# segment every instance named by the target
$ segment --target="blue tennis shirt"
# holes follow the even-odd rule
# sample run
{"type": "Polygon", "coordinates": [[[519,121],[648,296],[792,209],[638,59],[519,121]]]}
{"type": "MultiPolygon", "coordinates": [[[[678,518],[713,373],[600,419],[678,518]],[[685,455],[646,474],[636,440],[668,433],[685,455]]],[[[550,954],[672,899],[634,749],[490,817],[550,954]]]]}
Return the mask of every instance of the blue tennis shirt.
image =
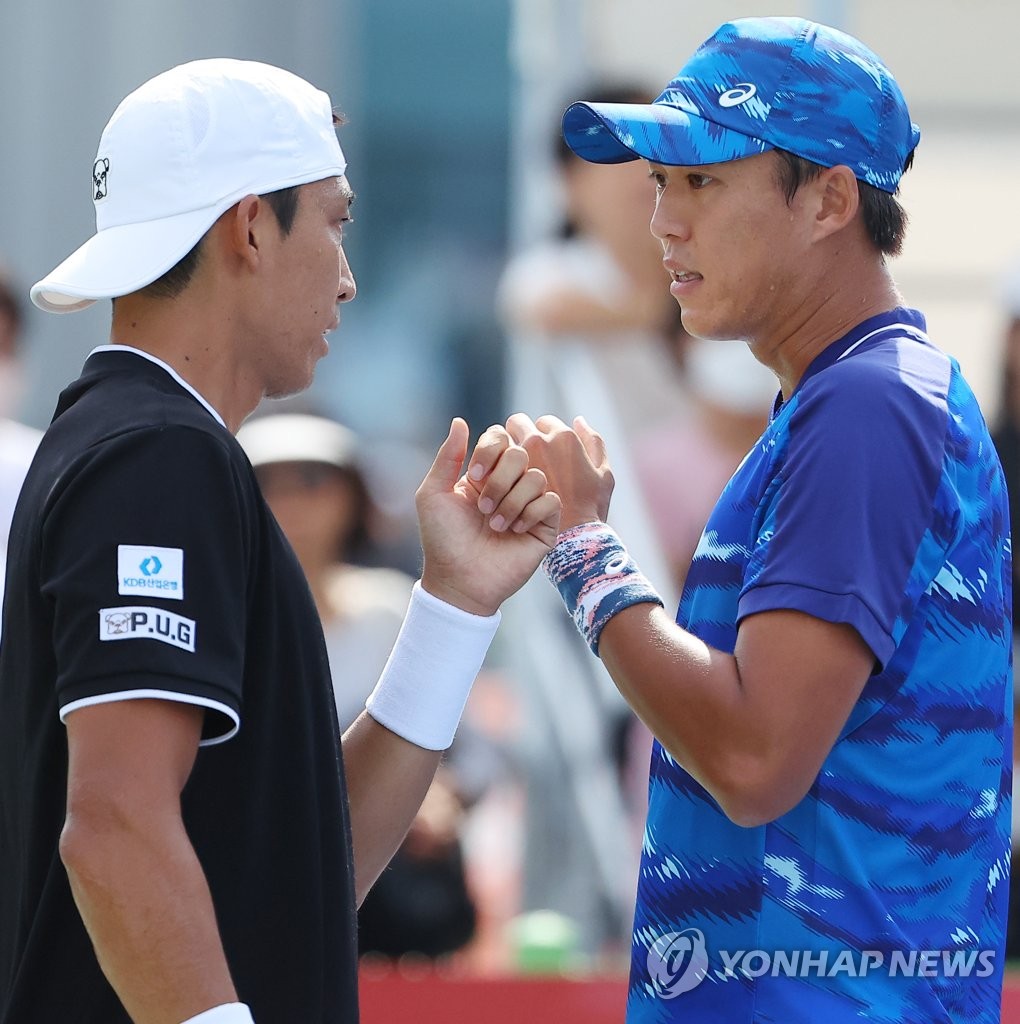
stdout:
{"type": "Polygon", "coordinates": [[[875,670],[807,796],[787,814],[764,826],[746,829],[731,823],[710,795],[656,742],[652,754],[648,813],[636,907],[627,1022],[891,1024],[998,1021],[1008,884],[1012,729],[1009,518],[1003,476],[980,410],[956,363],[929,342],[920,312],[898,309],[867,320],[818,355],[723,491],[694,555],[677,622],[711,646],[732,653],[743,617],[768,610],[793,609],[854,627],[875,654],[875,670]]]}

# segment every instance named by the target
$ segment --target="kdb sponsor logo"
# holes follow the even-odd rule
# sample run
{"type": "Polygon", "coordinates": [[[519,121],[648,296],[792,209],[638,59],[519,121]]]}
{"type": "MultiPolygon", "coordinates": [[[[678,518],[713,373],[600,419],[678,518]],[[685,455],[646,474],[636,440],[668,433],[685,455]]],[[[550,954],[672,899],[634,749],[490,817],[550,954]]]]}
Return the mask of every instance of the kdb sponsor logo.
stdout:
{"type": "Polygon", "coordinates": [[[166,610],[152,607],[130,606],[99,609],[99,641],[115,641],[131,639],[153,639],[190,652],[195,652],[196,621],[166,610]]]}
{"type": "MultiPolygon", "coordinates": [[[[714,978],[723,981],[741,977],[754,980],[762,977],[833,978],[838,977],[865,978],[870,974],[883,973],[891,977],[949,978],[988,977],[995,973],[995,951],[968,948],[933,950],[810,950],[770,951],[758,950],[717,951],[721,968],[713,971],[714,978]]],[[[708,957],[704,935],[699,929],[690,928],[679,932],[666,933],[653,942],[648,952],[647,961],[652,994],[664,999],[672,999],[698,986],[708,974],[708,957]]]]}
{"type": "Polygon", "coordinates": [[[141,595],[180,600],[184,598],[183,571],[183,550],[179,548],[149,547],[134,545],[118,545],[118,594],[123,595],[141,595]]]}
{"type": "Polygon", "coordinates": [[[672,999],[698,986],[704,979],[708,970],[708,957],[703,933],[697,929],[692,928],[677,932],[665,933],[654,942],[648,952],[647,964],[655,994],[664,999],[672,999]]]}

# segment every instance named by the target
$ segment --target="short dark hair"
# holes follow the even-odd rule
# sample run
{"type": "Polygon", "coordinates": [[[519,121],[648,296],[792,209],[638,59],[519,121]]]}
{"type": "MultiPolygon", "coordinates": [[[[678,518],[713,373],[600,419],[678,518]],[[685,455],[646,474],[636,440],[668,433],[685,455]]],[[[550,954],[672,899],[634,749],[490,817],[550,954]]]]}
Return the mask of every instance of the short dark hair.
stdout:
{"type": "Polygon", "coordinates": [[[262,196],[272,209],[284,236],[288,235],[292,229],[297,212],[300,186],[292,186],[287,188],[272,192],[262,196]]]}
{"type": "MultiPolygon", "coordinates": [[[[204,234],[192,249],[179,261],[161,276],[140,291],[149,297],[172,299],[181,294],[190,282],[201,259],[201,251],[205,236],[204,234]]],[[[288,235],[292,229],[298,206],[299,185],[261,195],[273,211],[283,235],[288,235]]]]}
{"type": "Polygon", "coordinates": [[[152,298],[172,299],[181,294],[192,278],[201,257],[201,249],[205,236],[203,235],[199,242],[180,260],[160,277],[140,290],[140,293],[152,298]]]}
{"type": "MultiPolygon", "coordinates": [[[[857,179],[861,205],[861,214],[868,237],[878,250],[885,255],[896,256],[901,252],[908,219],[906,212],[897,199],[895,193],[890,193],[857,179]]],[[[825,168],[818,164],[781,149],[775,149],[778,160],[777,182],[788,203],[792,203],[798,189],[804,184],[818,177],[825,168]]],[[[914,155],[912,150],[904,164],[904,174],[912,166],[914,155]]]]}

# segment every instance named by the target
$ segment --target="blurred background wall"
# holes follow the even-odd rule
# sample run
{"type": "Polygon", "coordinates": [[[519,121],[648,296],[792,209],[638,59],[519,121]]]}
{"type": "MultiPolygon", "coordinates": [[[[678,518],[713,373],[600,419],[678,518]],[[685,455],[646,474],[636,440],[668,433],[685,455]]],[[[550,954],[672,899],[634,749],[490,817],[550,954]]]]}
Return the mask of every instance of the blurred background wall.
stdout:
{"type": "MultiPolygon", "coordinates": [[[[5,185],[0,203],[0,258],[25,288],[85,239],[93,227],[88,181],[99,133],[120,97],[147,78],[177,62],[214,54],[279,62],[326,88],[351,120],[341,135],[359,197],[349,250],[361,287],[315,386],[317,399],[356,426],[388,439],[421,438],[428,448],[451,412],[467,413],[475,426],[502,413],[503,361],[491,300],[505,252],[548,229],[556,202],[549,155],[549,132],[564,101],[593,77],[618,75],[660,88],[695,44],[727,18],[770,11],[770,5],[724,1],[696,6],[672,0],[438,0],[426,5],[404,0],[299,0],[287,6],[265,0],[102,0],[4,0],[0,20],[0,129],[5,155],[5,185]]],[[[997,399],[998,282],[1003,266],[1020,248],[1020,219],[1015,188],[1020,160],[1020,73],[1013,46],[1020,33],[1020,6],[1013,0],[818,0],[787,4],[784,12],[812,17],[847,29],[868,41],[895,69],[925,135],[902,192],[913,223],[897,274],[908,299],[927,309],[934,337],[960,358],[991,415],[997,399]]],[[[21,414],[34,425],[46,424],[57,393],[91,347],[105,340],[109,310],[103,305],[67,320],[30,312],[29,385],[21,414]]]]}
{"type": "MultiPolygon", "coordinates": [[[[445,0],[436,6],[402,2],[368,3],[351,0],[299,0],[287,5],[261,0],[111,0],[99,3],[69,3],[64,0],[4,0],[0,13],[0,127],[9,174],[0,203],[0,259],[25,289],[89,236],[94,226],[88,179],[100,133],[119,100],[142,81],[176,63],[208,56],[235,56],[268,61],[287,67],[326,89],[351,122],[341,133],[359,199],[348,248],[364,298],[345,313],[345,327],[335,338],[340,353],[324,363],[317,390],[321,401],[362,428],[380,427],[389,436],[435,432],[449,409],[492,405],[501,383],[499,372],[468,392],[463,382],[499,343],[489,307],[504,248],[507,213],[507,123],[511,79],[508,48],[510,0],[445,0]]],[[[104,303],[68,319],[29,312],[27,331],[30,386],[21,413],[30,422],[45,425],[60,387],[76,374],[87,351],[106,340],[110,307],[104,303]]]]}

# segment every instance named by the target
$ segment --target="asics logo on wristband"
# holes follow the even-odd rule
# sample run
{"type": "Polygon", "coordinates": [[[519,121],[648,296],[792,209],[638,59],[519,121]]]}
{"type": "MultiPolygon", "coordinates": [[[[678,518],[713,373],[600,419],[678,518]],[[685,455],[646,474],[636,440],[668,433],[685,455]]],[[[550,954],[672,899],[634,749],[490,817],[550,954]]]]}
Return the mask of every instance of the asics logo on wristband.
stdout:
{"type": "Polygon", "coordinates": [[[619,574],[625,570],[629,561],[629,557],[627,553],[623,552],[607,561],[604,570],[606,574],[613,575],[619,574]]]}
{"type": "Polygon", "coordinates": [[[614,531],[602,522],[590,522],[571,528],[560,535],[554,548],[543,560],[542,567],[547,576],[559,592],[575,624],[592,651],[597,655],[601,632],[610,618],[630,605],[638,603],[663,603],[647,580],[640,572],[614,531]]]}

